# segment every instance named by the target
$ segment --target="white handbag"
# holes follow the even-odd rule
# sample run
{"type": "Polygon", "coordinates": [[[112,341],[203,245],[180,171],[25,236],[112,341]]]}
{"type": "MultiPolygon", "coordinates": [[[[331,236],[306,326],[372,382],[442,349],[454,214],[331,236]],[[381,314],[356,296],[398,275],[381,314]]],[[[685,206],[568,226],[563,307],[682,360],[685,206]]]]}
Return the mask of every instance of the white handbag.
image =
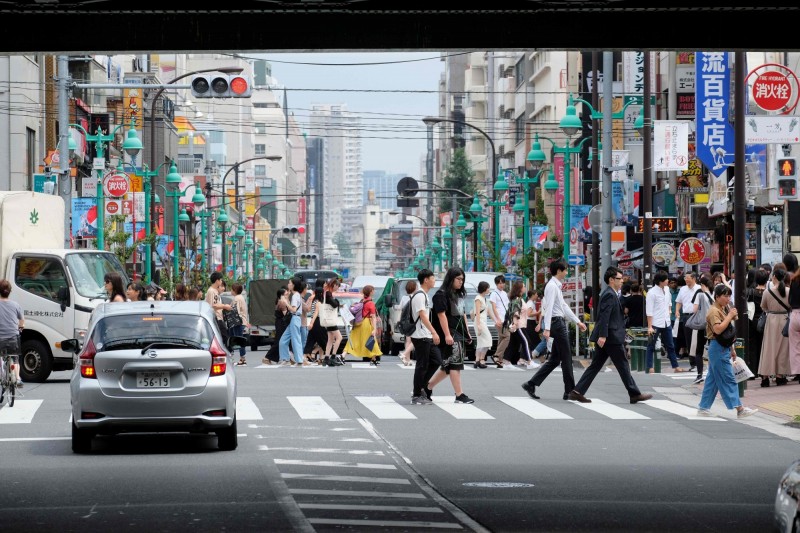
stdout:
{"type": "Polygon", "coordinates": [[[741,357],[737,357],[736,359],[732,361],[732,367],[733,365],[735,379],[737,383],[748,380],[750,378],[755,376],[741,357]]]}
{"type": "Polygon", "coordinates": [[[325,300],[326,294],[321,305],[320,312],[320,325],[325,328],[338,326],[338,314],[337,310],[333,308],[330,304],[327,304],[325,300]]]}

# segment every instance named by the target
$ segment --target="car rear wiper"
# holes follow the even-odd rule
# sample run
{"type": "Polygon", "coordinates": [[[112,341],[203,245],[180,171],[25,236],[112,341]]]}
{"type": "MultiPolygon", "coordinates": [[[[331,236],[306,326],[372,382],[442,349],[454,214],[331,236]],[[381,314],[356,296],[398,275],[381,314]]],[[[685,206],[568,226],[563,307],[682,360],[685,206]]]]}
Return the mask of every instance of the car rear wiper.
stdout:
{"type": "Polygon", "coordinates": [[[145,354],[147,351],[152,349],[157,346],[187,346],[196,349],[200,349],[201,347],[200,343],[184,339],[163,339],[151,343],[145,347],[141,350],[141,354],[145,354]]]}

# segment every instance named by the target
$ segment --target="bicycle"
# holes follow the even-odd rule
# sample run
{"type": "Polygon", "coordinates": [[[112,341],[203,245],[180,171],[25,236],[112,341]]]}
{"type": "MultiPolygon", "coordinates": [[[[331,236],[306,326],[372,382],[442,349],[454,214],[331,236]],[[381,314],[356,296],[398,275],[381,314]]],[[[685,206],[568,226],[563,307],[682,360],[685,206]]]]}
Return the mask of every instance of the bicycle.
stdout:
{"type": "Polygon", "coordinates": [[[17,384],[15,374],[11,367],[12,361],[16,356],[12,354],[2,353],[2,363],[0,366],[0,407],[5,400],[9,407],[13,407],[15,402],[16,396],[17,384]]]}

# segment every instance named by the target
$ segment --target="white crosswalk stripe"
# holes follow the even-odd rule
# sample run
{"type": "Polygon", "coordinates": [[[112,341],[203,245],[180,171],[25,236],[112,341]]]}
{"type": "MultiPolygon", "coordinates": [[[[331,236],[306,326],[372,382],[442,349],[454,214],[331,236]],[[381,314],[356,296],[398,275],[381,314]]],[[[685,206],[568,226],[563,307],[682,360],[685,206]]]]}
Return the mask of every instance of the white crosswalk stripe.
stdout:
{"type": "MultiPolygon", "coordinates": [[[[562,420],[587,419],[579,411],[585,410],[613,420],[649,420],[654,418],[654,410],[664,412],[691,421],[726,421],[725,417],[715,416],[709,417],[697,416],[697,408],[671,399],[653,399],[639,404],[635,407],[622,406],[618,400],[612,403],[594,397],[591,403],[538,401],[522,396],[497,396],[493,398],[478,398],[477,404],[457,404],[452,395],[433,396],[433,406],[411,405],[390,395],[358,395],[354,398],[380,420],[407,420],[428,419],[441,411],[458,420],[495,420],[513,411],[499,411],[496,400],[518,412],[536,420],[562,420]]],[[[286,396],[288,401],[301,420],[345,420],[322,396],[286,396]]],[[[30,424],[35,422],[35,417],[45,400],[39,399],[18,399],[14,407],[0,408],[0,426],[8,424],[30,424]]],[[[261,411],[252,397],[237,397],[237,419],[241,421],[260,421],[264,419],[261,411]]],[[[655,391],[664,394],[684,391],[683,389],[671,387],[655,391]]]]}
{"type": "Polygon", "coordinates": [[[302,419],[324,419],[331,420],[340,418],[334,410],[319,396],[289,396],[288,400],[302,419]]]}
{"type": "Polygon", "coordinates": [[[27,424],[31,423],[36,412],[44,401],[40,399],[35,400],[16,400],[14,407],[5,407],[0,410],[0,424],[27,424]]]}
{"type": "Polygon", "coordinates": [[[497,399],[506,404],[532,418],[537,419],[572,419],[572,417],[555,409],[546,406],[538,401],[529,398],[521,397],[496,397],[497,399]]]}

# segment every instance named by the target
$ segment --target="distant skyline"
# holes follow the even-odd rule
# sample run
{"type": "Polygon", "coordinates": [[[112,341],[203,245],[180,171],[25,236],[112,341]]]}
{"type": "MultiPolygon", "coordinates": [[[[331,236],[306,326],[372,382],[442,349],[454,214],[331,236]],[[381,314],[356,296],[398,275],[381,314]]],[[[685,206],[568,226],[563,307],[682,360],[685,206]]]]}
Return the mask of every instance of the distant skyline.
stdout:
{"type": "MultiPolygon", "coordinates": [[[[420,121],[423,116],[438,114],[438,84],[444,65],[438,52],[308,53],[287,53],[276,52],[256,55],[270,62],[273,77],[279,85],[287,88],[287,102],[289,111],[303,127],[307,124],[312,104],[346,104],[348,111],[361,118],[362,170],[383,170],[390,174],[401,173],[417,178],[420,170],[420,158],[427,153],[425,125],[420,121]]],[[[253,58],[256,54],[241,54],[253,58]]]]}

